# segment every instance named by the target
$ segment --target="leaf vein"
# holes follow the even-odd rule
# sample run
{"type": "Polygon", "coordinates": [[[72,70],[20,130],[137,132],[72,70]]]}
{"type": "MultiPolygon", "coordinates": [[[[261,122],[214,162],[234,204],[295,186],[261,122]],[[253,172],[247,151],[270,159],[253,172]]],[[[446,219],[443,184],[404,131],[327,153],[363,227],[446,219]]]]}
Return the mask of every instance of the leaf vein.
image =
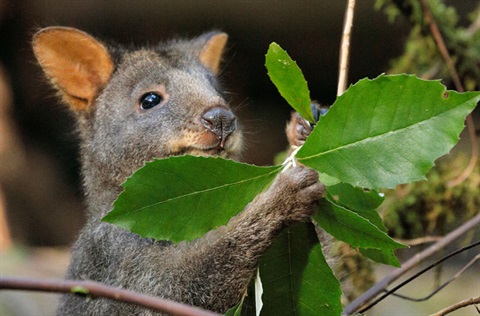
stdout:
{"type": "Polygon", "coordinates": [[[128,215],[132,213],[139,212],[152,207],[163,204],[171,202],[182,198],[186,198],[190,196],[193,196],[213,191],[223,189],[221,188],[236,186],[245,183],[252,182],[256,180],[268,177],[273,174],[277,173],[281,166],[277,166],[279,167],[270,172],[254,177],[237,181],[224,184],[213,187],[192,192],[173,197],[144,206],[125,212],[121,214],[116,214],[116,217],[122,217],[128,215]]]}
{"type": "Polygon", "coordinates": [[[419,121],[413,123],[403,127],[385,132],[375,135],[363,138],[331,149],[308,156],[298,158],[299,161],[306,160],[318,157],[337,151],[351,147],[357,146],[366,142],[370,142],[384,137],[388,137],[390,134],[394,134],[398,133],[414,128],[418,127],[424,124],[428,124],[428,122],[436,118],[441,117],[445,115],[451,111],[455,110],[457,108],[452,108],[436,116],[430,117],[426,119],[419,121]]]}

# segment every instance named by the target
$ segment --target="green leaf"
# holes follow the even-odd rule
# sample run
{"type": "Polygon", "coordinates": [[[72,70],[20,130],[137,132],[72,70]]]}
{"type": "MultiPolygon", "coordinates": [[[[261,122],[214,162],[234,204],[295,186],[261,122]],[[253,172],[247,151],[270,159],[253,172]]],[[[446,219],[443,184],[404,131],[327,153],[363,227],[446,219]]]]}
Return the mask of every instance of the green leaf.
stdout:
{"type": "Polygon", "coordinates": [[[424,175],[434,164],[435,159],[447,153],[457,142],[464,125],[464,119],[475,107],[480,98],[480,92],[458,93],[454,91],[446,91],[444,86],[437,81],[422,80],[410,75],[383,75],[373,80],[364,79],[352,86],[339,98],[319,122],[297,155],[298,161],[304,164],[352,185],[367,188],[392,188],[399,184],[425,179],[424,175]]]}
{"type": "MultiPolygon", "coordinates": [[[[382,220],[376,209],[383,202],[384,198],[379,195],[377,191],[373,190],[369,191],[343,183],[341,183],[333,186],[327,187],[327,200],[335,204],[342,206],[366,219],[383,232],[387,233],[387,229],[383,224],[382,220]]],[[[394,253],[394,249],[379,249],[359,248],[360,251],[364,256],[369,258],[374,261],[398,267],[400,266],[400,264],[394,253]]],[[[357,238],[363,238],[360,234],[357,238]]]]}
{"type": "Polygon", "coordinates": [[[318,172],[319,176],[319,181],[321,182],[326,186],[332,186],[341,183],[341,181],[327,174],[318,172]]]}
{"type": "Polygon", "coordinates": [[[279,91],[283,98],[304,118],[311,123],[315,123],[315,121],[310,106],[310,94],[307,83],[302,72],[298,66],[282,48],[277,43],[271,43],[266,56],[266,65],[269,77],[279,91]]]}
{"type": "Polygon", "coordinates": [[[89,295],[90,291],[86,288],[82,286],[75,286],[71,289],[71,293],[85,295],[89,295]]]}
{"type": "Polygon", "coordinates": [[[340,315],[342,310],[340,284],[333,274],[325,259],[313,225],[309,223],[296,223],[283,231],[260,261],[260,274],[263,285],[263,307],[261,315],[289,315],[340,315]]]}
{"type": "Polygon", "coordinates": [[[394,249],[406,247],[397,242],[369,221],[357,214],[343,207],[326,200],[320,200],[319,210],[314,214],[313,218],[323,229],[336,238],[347,243],[353,247],[371,248],[380,249],[394,249]]]}
{"type": "Polygon", "coordinates": [[[174,241],[191,240],[199,237],[209,231],[227,223],[230,218],[239,212],[257,195],[268,185],[281,170],[282,166],[266,167],[260,167],[214,157],[177,156],[149,162],[128,179],[123,185],[124,190],[114,204],[114,209],[103,218],[104,221],[112,223],[145,237],[174,241]]]}
{"type": "Polygon", "coordinates": [[[242,297],[241,301],[235,306],[229,309],[224,315],[225,316],[239,316],[241,315],[244,299],[244,297],[242,297]]]}
{"type": "Polygon", "coordinates": [[[376,209],[383,202],[384,198],[379,195],[377,191],[373,190],[367,192],[361,188],[355,187],[345,183],[340,183],[335,185],[326,187],[327,191],[327,195],[326,198],[333,203],[342,206],[368,220],[378,228],[386,233],[386,229],[376,209]]]}
{"type": "Polygon", "coordinates": [[[377,262],[389,265],[396,267],[401,267],[400,263],[398,259],[395,255],[393,249],[379,249],[363,248],[359,248],[360,251],[362,255],[376,262],[377,262]]]}

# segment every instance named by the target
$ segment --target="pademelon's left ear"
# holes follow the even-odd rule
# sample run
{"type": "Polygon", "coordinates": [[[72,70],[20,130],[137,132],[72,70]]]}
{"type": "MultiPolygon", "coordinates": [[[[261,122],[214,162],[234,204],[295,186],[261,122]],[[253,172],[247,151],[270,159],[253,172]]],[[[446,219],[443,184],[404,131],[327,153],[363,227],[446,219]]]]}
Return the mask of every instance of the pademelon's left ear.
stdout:
{"type": "Polygon", "coordinates": [[[200,38],[205,39],[205,41],[200,49],[199,58],[203,66],[204,66],[214,74],[218,74],[222,58],[228,38],[228,34],[221,32],[212,32],[204,35],[200,38]]]}
{"type": "Polygon", "coordinates": [[[75,113],[83,113],[91,111],[94,102],[100,91],[110,79],[114,69],[114,63],[106,47],[100,42],[86,33],[73,28],[63,27],[49,27],[41,30],[33,37],[33,50],[37,59],[47,76],[60,93],[66,102],[75,113]]]}

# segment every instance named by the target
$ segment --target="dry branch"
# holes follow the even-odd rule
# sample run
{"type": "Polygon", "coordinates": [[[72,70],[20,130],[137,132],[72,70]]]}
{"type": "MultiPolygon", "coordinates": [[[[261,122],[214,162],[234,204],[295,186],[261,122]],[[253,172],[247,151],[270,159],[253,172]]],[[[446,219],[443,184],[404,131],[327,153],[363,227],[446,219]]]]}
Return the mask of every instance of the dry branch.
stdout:
{"type": "Polygon", "coordinates": [[[454,311],[467,306],[476,304],[480,304],[480,297],[474,297],[476,298],[472,298],[465,300],[461,301],[446,308],[434,314],[430,315],[431,316],[443,316],[448,314],[454,311]]]}
{"type": "Polygon", "coordinates": [[[464,235],[469,230],[477,228],[480,224],[480,213],[459,227],[425,250],[417,254],[409,260],[401,265],[402,267],[394,271],[357,298],[344,309],[343,314],[346,315],[351,315],[379,294],[385,291],[388,285],[396,280],[410,270],[434,254],[441,250],[456,239],[464,235]]]}
{"type": "Polygon", "coordinates": [[[25,290],[46,292],[59,293],[73,293],[87,295],[94,298],[100,297],[133,304],[145,307],[155,311],[162,312],[174,315],[193,316],[218,316],[218,314],[180,303],[143,294],[136,293],[128,290],[116,288],[92,281],[76,281],[52,279],[35,279],[15,277],[0,277],[0,290],[25,290]]]}
{"type": "Polygon", "coordinates": [[[459,276],[477,261],[480,259],[480,254],[476,256],[470,261],[459,271],[451,278],[443,283],[443,284],[439,286],[427,296],[420,298],[414,298],[403,295],[398,294],[396,293],[392,293],[393,296],[412,301],[416,302],[420,302],[425,301],[429,299],[439,292],[449,284],[459,277],[459,276]]]}
{"type": "MultiPolygon", "coordinates": [[[[425,1],[426,0],[420,0],[425,19],[429,26],[437,47],[446,64],[455,86],[456,90],[459,92],[464,92],[464,88],[454,63],[449,53],[442,35],[425,1]]],[[[476,134],[475,125],[472,118],[472,113],[467,118],[467,128],[471,142],[472,152],[469,163],[462,173],[456,178],[448,182],[448,187],[453,187],[461,183],[470,176],[474,169],[478,160],[479,152],[476,134]]],[[[474,29],[480,22],[478,18],[472,25],[474,29]]]]}
{"type": "Polygon", "coordinates": [[[343,94],[347,88],[348,82],[348,75],[349,59],[350,45],[351,31],[353,23],[354,10],[355,4],[355,0],[349,0],[346,11],[340,50],[339,75],[337,93],[337,97],[343,94]]]}

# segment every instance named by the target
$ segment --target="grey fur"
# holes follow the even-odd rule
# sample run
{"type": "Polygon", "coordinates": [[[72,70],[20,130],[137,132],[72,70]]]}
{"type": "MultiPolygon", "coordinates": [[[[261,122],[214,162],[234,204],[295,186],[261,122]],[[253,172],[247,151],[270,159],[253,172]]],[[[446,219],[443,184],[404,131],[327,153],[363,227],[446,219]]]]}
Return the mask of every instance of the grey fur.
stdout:
{"type": "MultiPolygon", "coordinates": [[[[149,49],[126,51],[109,48],[116,66],[113,75],[94,101],[93,111],[77,114],[81,146],[82,173],[90,217],[72,251],[72,260],[66,277],[70,279],[98,281],[110,285],[167,298],[219,312],[224,312],[237,303],[243,294],[257,266],[260,257],[283,228],[293,222],[307,221],[316,208],[316,201],[324,195],[324,186],[318,182],[316,171],[303,167],[297,167],[279,175],[268,190],[255,198],[242,213],[231,219],[229,223],[192,242],[174,245],[168,242],[146,239],[100,220],[112,208],[112,204],[121,191],[120,184],[147,161],[158,158],[181,154],[211,155],[216,154],[229,158],[239,158],[241,149],[241,130],[236,130],[227,140],[224,150],[210,151],[195,144],[196,137],[205,130],[199,119],[205,111],[215,106],[228,106],[213,76],[198,60],[198,52],[211,35],[207,34],[192,41],[175,41],[149,49]],[[146,91],[156,89],[162,84],[170,99],[161,107],[142,112],[137,108],[139,95],[146,91]]],[[[154,315],[152,311],[136,306],[104,299],[87,299],[81,296],[64,295],[57,315],[154,315]]]]}

